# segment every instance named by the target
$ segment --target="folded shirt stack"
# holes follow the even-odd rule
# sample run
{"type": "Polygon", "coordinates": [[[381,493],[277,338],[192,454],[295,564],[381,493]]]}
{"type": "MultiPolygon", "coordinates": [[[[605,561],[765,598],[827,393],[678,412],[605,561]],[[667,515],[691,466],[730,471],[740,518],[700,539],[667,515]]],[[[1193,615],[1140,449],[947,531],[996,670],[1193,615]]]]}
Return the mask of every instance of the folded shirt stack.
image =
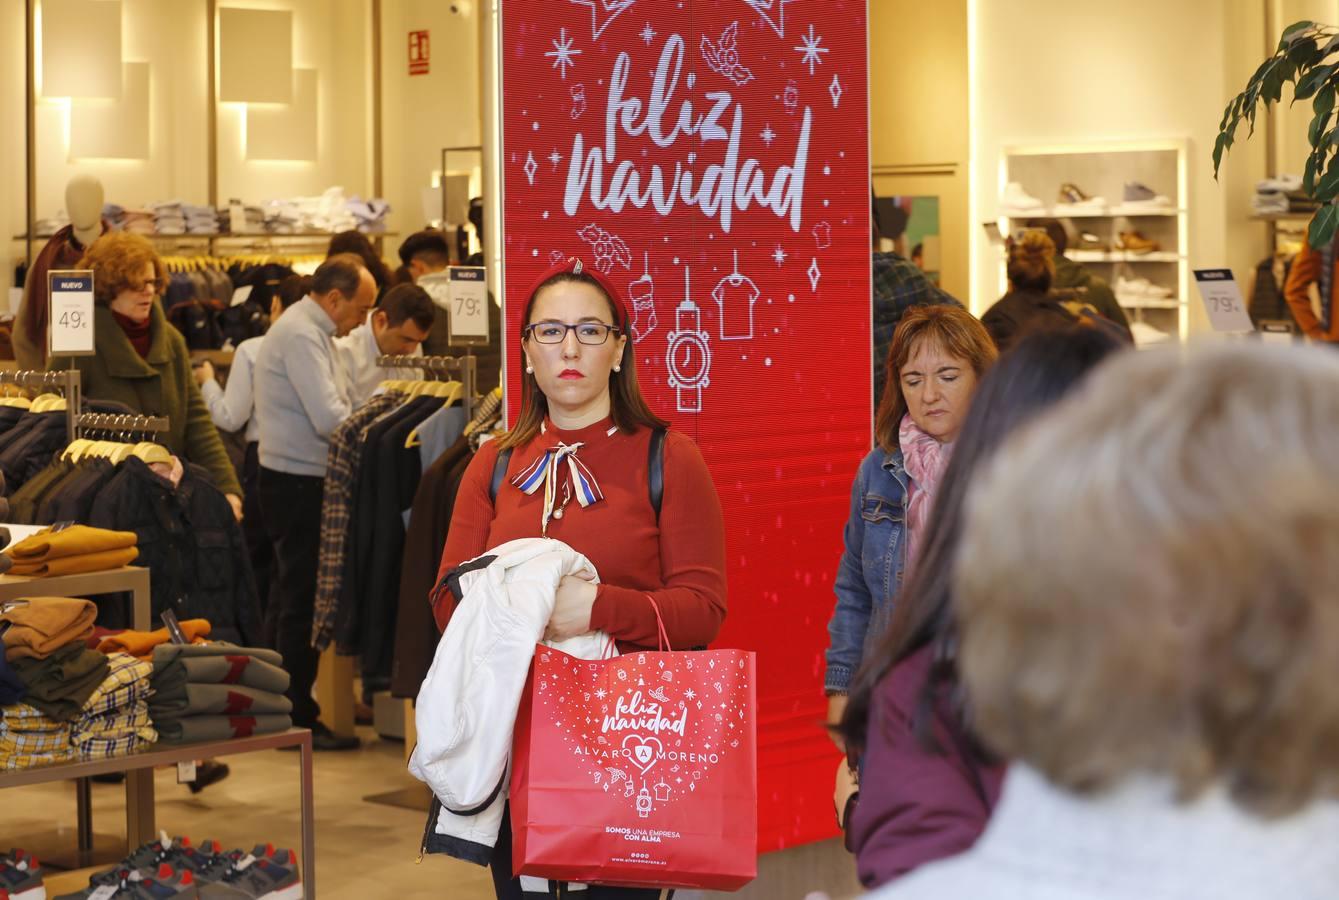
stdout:
{"type": "Polygon", "coordinates": [[[60,531],[45,529],[13,545],[3,553],[14,561],[9,574],[44,577],[102,571],[120,568],[133,562],[138,556],[136,533],[95,528],[76,524],[60,531]]]}
{"type": "Polygon", "coordinates": [[[75,757],[71,739],[71,722],[57,722],[29,704],[21,703],[0,708],[0,770],[17,770],[72,761],[75,757]]]}
{"type": "Polygon", "coordinates": [[[210,235],[219,233],[217,212],[212,205],[199,206],[190,204],[181,204],[181,210],[185,217],[186,233],[194,235],[210,235]]]}
{"type": "Polygon", "coordinates": [[[155,230],[159,235],[181,235],[186,233],[186,220],[180,200],[149,204],[153,213],[155,230]]]}
{"type": "Polygon", "coordinates": [[[224,739],[284,731],[291,727],[291,703],[284,694],[289,685],[289,675],[282,667],[282,656],[269,649],[240,647],[220,642],[194,645],[161,644],[153,649],[152,695],[149,706],[150,716],[162,742],[181,743],[224,739]]]}
{"type": "Polygon", "coordinates": [[[154,215],[151,210],[145,209],[127,208],[122,218],[122,230],[146,236],[152,236],[155,232],[154,215]]]}
{"type": "Polygon", "coordinates": [[[106,655],[88,648],[79,640],[62,647],[44,658],[24,657],[17,658],[9,665],[25,688],[25,702],[55,721],[68,722],[78,718],[84,706],[106,678],[111,668],[106,655]]]}
{"type": "Polygon", "coordinates": [[[386,231],[386,218],[390,210],[390,204],[383,199],[375,198],[364,201],[356,196],[347,201],[346,208],[351,215],[357,220],[357,227],[359,231],[376,233],[386,231]]]}
{"type": "Polygon", "coordinates": [[[109,672],[85,704],[71,726],[71,741],[78,757],[86,761],[130,754],[156,741],[158,736],[152,725],[148,705],[152,690],[153,664],[118,651],[108,656],[109,672]]]}

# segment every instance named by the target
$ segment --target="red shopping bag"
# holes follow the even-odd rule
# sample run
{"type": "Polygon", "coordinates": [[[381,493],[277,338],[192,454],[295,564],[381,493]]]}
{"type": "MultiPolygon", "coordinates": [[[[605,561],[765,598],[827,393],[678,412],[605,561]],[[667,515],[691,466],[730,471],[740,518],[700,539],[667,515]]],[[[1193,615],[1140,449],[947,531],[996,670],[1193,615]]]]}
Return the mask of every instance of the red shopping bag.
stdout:
{"type": "Polygon", "coordinates": [[[536,652],[515,728],[510,795],[515,873],[565,881],[645,887],[737,889],[756,877],[757,818],[755,654],[736,650],[689,652],[646,651],[598,661],[579,659],[540,644],[536,652]]]}

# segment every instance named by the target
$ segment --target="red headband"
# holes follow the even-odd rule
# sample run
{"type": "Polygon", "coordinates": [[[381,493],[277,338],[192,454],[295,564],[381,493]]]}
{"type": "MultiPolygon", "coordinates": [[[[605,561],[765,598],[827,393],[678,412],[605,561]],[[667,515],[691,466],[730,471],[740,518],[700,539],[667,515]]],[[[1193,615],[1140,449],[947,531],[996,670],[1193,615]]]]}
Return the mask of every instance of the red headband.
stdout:
{"type": "Polygon", "coordinates": [[[618,315],[618,326],[625,335],[628,329],[630,318],[627,305],[621,293],[607,276],[593,267],[587,265],[578,257],[570,257],[565,260],[550,267],[540,274],[533,283],[527,293],[527,305],[532,301],[536,293],[545,282],[557,275],[563,274],[586,275],[595,280],[612,301],[618,315]]]}

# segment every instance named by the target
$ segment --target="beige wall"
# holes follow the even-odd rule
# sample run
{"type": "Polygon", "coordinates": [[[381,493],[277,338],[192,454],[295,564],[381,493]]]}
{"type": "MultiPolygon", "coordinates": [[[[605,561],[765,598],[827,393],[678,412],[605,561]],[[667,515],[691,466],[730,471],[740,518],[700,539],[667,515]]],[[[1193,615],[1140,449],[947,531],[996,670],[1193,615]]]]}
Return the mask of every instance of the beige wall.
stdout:
{"type": "MultiPolygon", "coordinates": [[[[107,201],[130,205],[172,199],[204,204],[209,198],[206,42],[206,0],[122,0],[122,60],[150,63],[150,155],[148,159],[70,160],[66,101],[39,99],[37,110],[37,217],[51,216],[64,206],[64,187],[73,174],[90,173],[103,181],[107,201]]],[[[337,184],[351,195],[371,196],[373,185],[371,145],[371,0],[222,0],[218,5],[293,10],[293,66],[318,71],[318,118],[317,159],[310,161],[258,161],[246,159],[242,135],[243,110],[238,104],[220,104],[218,119],[218,197],[221,204],[232,196],[254,202],[280,197],[315,194],[337,184]]],[[[24,0],[0,0],[0,119],[11,126],[0,130],[0,255],[6,286],[12,281],[13,266],[25,256],[24,244],[8,239],[26,231],[24,0]]],[[[0,295],[1,312],[9,297],[0,295]]]]}
{"type": "Polygon", "coordinates": [[[869,0],[871,162],[875,189],[879,195],[939,196],[943,287],[950,293],[964,299],[969,291],[968,239],[969,223],[969,92],[966,0],[939,0],[933,4],[914,0],[869,0]]]}
{"type": "MultiPolygon", "coordinates": [[[[387,255],[393,257],[402,238],[425,225],[421,199],[421,189],[431,186],[433,173],[441,169],[441,150],[446,147],[479,146],[481,139],[479,32],[481,15],[479,2],[440,2],[436,0],[382,0],[384,190],[393,207],[392,226],[401,236],[387,241],[387,255]],[[408,32],[427,29],[430,34],[431,58],[429,75],[408,76],[407,50],[408,32]]],[[[454,155],[449,163],[458,165],[454,155]]]]}
{"type": "MultiPolygon", "coordinates": [[[[1248,286],[1251,265],[1264,253],[1263,226],[1246,219],[1242,198],[1263,173],[1263,155],[1258,147],[1239,146],[1221,183],[1212,178],[1211,154],[1223,106],[1263,57],[1263,12],[1259,0],[1128,0],[1120,4],[1076,3],[1071,0],[972,0],[976,49],[972,138],[975,198],[974,223],[996,218],[998,164],[1002,148],[1009,145],[1181,138],[1189,141],[1189,255],[1191,268],[1230,266],[1248,286]]],[[[979,225],[972,230],[974,309],[982,311],[998,296],[998,255],[979,225]]],[[[1191,333],[1208,328],[1196,297],[1191,299],[1191,333]]]]}

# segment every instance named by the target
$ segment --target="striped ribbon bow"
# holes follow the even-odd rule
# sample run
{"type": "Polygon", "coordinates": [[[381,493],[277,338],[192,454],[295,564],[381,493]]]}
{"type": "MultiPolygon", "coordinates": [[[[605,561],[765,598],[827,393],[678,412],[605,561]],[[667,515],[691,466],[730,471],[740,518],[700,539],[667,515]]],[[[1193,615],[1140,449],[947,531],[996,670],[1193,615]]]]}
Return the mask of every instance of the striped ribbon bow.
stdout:
{"type": "Polygon", "coordinates": [[[577,452],[585,443],[569,445],[561,442],[548,450],[514,478],[511,483],[526,494],[534,494],[542,485],[545,491],[541,533],[547,536],[547,525],[551,519],[562,518],[563,510],[573,490],[580,505],[585,507],[604,499],[602,491],[592,473],[577,456],[577,452]],[[562,485],[564,494],[562,503],[555,508],[557,489],[562,479],[564,462],[568,472],[568,480],[562,485]]]}

